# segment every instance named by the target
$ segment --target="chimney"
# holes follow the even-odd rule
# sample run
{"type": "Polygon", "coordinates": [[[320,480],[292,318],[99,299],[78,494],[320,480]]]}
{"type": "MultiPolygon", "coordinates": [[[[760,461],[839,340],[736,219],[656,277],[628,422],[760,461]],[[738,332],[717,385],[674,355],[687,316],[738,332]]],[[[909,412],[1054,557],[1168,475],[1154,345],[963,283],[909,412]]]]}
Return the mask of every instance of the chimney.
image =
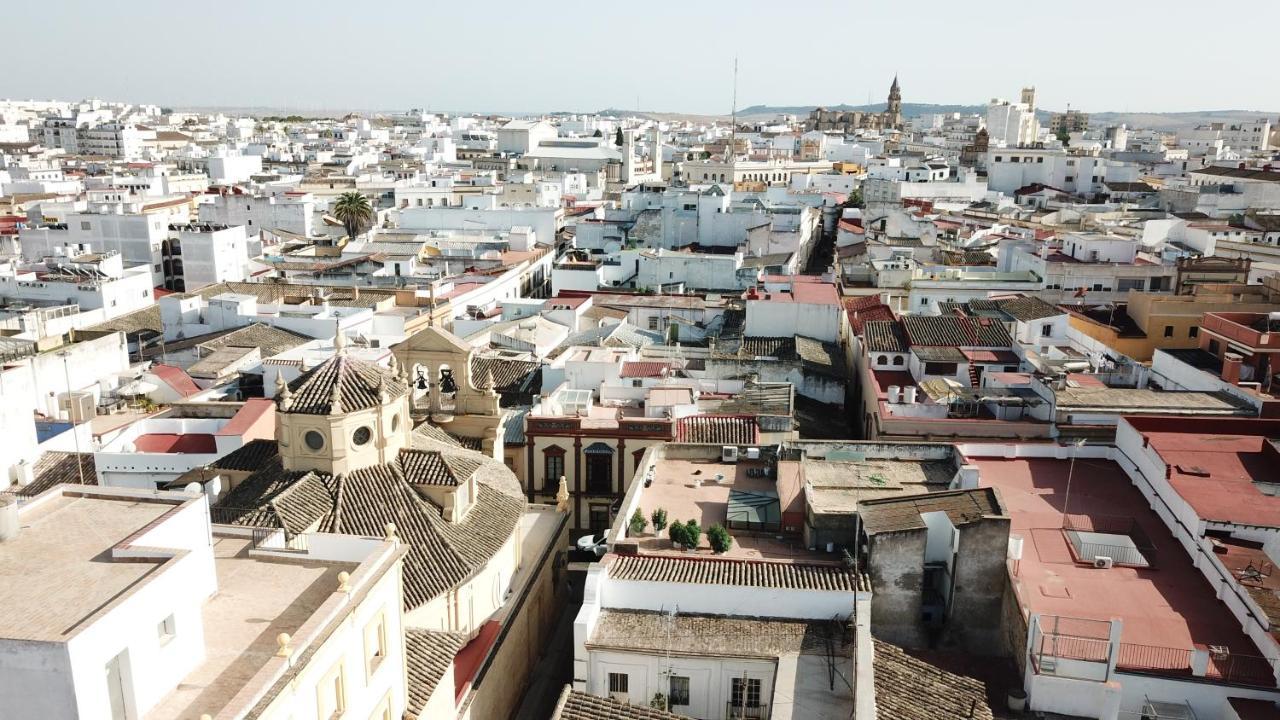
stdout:
{"type": "Polygon", "coordinates": [[[1221,377],[1223,381],[1235,385],[1239,383],[1241,371],[1242,356],[1236,353],[1227,352],[1224,356],[1221,377]]]}

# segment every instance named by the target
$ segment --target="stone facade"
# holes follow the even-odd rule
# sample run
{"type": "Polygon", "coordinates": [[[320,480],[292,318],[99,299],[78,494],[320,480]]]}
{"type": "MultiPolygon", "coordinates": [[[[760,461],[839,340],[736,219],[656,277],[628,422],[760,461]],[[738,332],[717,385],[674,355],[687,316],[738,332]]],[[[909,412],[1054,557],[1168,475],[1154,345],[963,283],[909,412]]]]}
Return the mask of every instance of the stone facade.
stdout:
{"type": "Polygon", "coordinates": [[[820,107],[813,110],[805,124],[806,131],[816,130],[820,131],[841,132],[849,134],[859,130],[872,130],[879,131],[898,130],[902,128],[901,95],[897,77],[895,76],[888,95],[886,110],[879,113],[855,111],[835,111],[820,107]]]}

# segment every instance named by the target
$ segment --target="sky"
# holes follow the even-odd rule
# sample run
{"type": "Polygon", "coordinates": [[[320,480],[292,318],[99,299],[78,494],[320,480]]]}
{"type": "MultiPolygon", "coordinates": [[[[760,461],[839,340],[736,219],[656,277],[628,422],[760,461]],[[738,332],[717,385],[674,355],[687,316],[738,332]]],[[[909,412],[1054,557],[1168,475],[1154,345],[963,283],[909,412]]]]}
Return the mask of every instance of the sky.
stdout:
{"type": "Polygon", "coordinates": [[[1265,29],[1280,26],[1278,0],[1115,0],[841,1],[649,0],[643,2],[370,0],[351,2],[273,0],[196,2],[46,0],[8,3],[0,49],[0,98],[77,99],[89,97],[179,107],[267,107],[303,111],[424,109],[459,112],[590,112],[608,108],[727,115],[733,103],[733,63],[738,56],[738,106],[882,103],[894,73],[899,75],[905,102],[981,104],[995,97],[1016,99],[1023,85],[1036,85],[1038,106],[1052,110],[1163,112],[1221,109],[1280,111],[1276,55],[1265,29]]]}

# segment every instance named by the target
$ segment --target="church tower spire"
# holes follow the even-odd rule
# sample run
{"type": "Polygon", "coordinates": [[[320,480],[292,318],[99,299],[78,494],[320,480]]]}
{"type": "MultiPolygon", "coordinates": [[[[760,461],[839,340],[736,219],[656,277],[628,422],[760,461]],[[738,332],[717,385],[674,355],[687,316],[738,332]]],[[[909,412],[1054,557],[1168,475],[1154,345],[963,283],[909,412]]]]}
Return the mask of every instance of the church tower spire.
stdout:
{"type": "Polygon", "coordinates": [[[899,82],[896,72],[889,91],[885,113],[886,127],[897,129],[902,127],[901,94],[899,82]]]}

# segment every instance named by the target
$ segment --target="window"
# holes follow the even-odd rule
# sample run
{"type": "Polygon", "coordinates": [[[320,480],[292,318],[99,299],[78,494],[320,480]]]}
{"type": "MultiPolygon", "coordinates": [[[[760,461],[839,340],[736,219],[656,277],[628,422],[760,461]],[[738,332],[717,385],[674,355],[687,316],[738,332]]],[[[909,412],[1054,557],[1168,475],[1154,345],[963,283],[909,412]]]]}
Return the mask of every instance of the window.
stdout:
{"type": "Polygon", "coordinates": [[[394,716],[392,712],[390,694],[388,693],[379,703],[372,714],[370,716],[370,720],[394,720],[394,716]]]}
{"type": "Polygon", "coordinates": [[[353,442],[356,446],[362,446],[368,443],[371,438],[371,429],[367,426],[362,426],[355,431],[352,438],[353,442]]]}
{"type": "Polygon", "coordinates": [[[1194,338],[1198,337],[1198,326],[1191,326],[1189,329],[1188,335],[1190,338],[1194,338]]]}
{"type": "Polygon", "coordinates": [[[926,375],[954,376],[957,371],[957,363],[939,362],[926,362],[924,369],[926,375]]]}
{"type": "Polygon", "coordinates": [[[690,678],[685,676],[673,676],[670,677],[670,684],[668,697],[670,706],[685,706],[690,705],[690,678]]]}
{"type": "Polygon", "coordinates": [[[654,331],[659,330],[660,318],[653,316],[648,318],[648,329],[654,331]]]}
{"type": "Polygon", "coordinates": [[[1219,355],[1220,347],[1218,341],[1215,339],[1210,339],[1208,345],[1208,351],[1215,355],[1219,355]]]}
{"type": "Polygon", "coordinates": [[[392,418],[391,423],[391,430],[394,432],[398,430],[400,423],[400,418],[399,414],[395,414],[392,418]]]}
{"type": "Polygon", "coordinates": [[[558,488],[559,478],[565,474],[564,450],[557,447],[551,447],[544,450],[544,489],[555,492],[558,488]]]}
{"type": "Polygon", "coordinates": [[[157,631],[159,642],[161,646],[165,645],[173,639],[176,634],[176,627],[174,614],[170,614],[158,624],[157,631]]]}
{"type": "Polygon", "coordinates": [[[80,227],[82,231],[87,231],[91,230],[91,223],[88,221],[80,221],[80,227]]]}
{"type": "Polygon", "coordinates": [[[904,365],[905,361],[904,357],[900,355],[893,357],[893,366],[900,366],[904,365]]]}
{"type": "Polygon", "coordinates": [[[320,432],[313,430],[305,432],[304,441],[308,448],[315,451],[321,450],[325,444],[324,436],[320,432]]]}
{"type": "Polygon", "coordinates": [[[590,505],[588,511],[589,528],[593,533],[608,530],[611,525],[609,507],[606,505],[590,505]]]}
{"type": "Polygon", "coordinates": [[[1165,325],[1163,336],[1167,338],[1172,337],[1174,329],[1172,325],[1165,325]]]}
{"type": "Polygon", "coordinates": [[[731,696],[731,705],[736,708],[760,708],[761,686],[761,680],[753,678],[744,679],[736,677],[732,679],[731,696]]]}
{"type": "Polygon", "coordinates": [[[365,627],[364,636],[366,678],[371,677],[387,656],[387,640],[384,614],[380,613],[365,627]]]}
{"type": "Polygon", "coordinates": [[[340,716],[345,710],[345,685],[342,666],[340,662],[325,675],[316,688],[317,698],[316,706],[318,720],[329,720],[340,716]]]}
{"type": "Polygon", "coordinates": [[[609,696],[615,699],[626,701],[628,696],[629,676],[625,673],[616,673],[610,672],[608,675],[609,696]]]}
{"type": "Polygon", "coordinates": [[[1051,337],[1053,328],[1052,324],[1045,324],[1041,326],[1041,330],[1040,335],[1043,337],[1051,337]]]}
{"type": "Polygon", "coordinates": [[[923,307],[928,305],[928,298],[922,297],[919,304],[923,307]]]}

